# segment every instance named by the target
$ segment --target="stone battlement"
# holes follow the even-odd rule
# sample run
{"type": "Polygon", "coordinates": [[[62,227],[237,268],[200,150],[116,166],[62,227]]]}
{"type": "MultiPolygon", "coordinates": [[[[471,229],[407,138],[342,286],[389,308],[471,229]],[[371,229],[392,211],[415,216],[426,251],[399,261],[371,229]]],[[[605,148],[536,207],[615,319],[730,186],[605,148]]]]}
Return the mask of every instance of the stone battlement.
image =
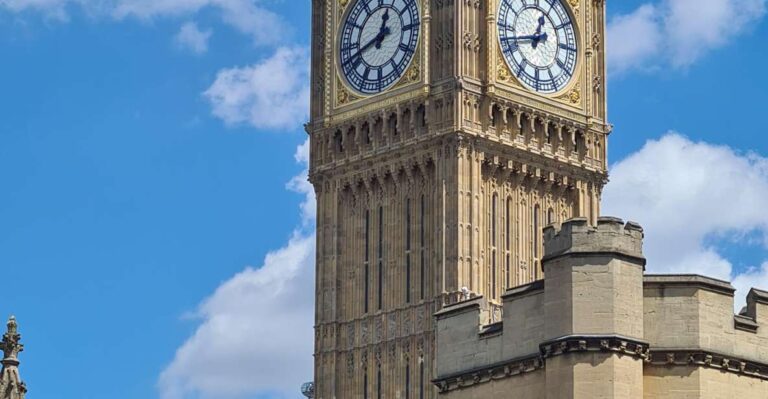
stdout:
{"type": "Polygon", "coordinates": [[[561,256],[578,253],[616,253],[644,260],[642,253],[642,243],[644,236],[643,229],[639,224],[632,222],[624,223],[620,218],[606,217],[600,217],[596,226],[591,226],[586,218],[577,218],[571,219],[559,225],[550,225],[544,229],[544,261],[561,256]]]}
{"type": "Polygon", "coordinates": [[[725,397],[768,398],[768,292],[755,289],[750,290],[744,312],[734,315],[734,288],[730,283],[698,275],[644,275],[645,258],[642,253],[643,230],[639,225],[614,218],[601,218],[596,226],[589,226],[585,219],[575,219],[545,230],[545,279],[508,290],[503,297],[503,315],[500,322],[489,319],[493,304],[481,296],[446,307],[437,313],[437,385],[445,398],[494,398],[494,392],[505,392],[504,397],[539,398],[683,398],[725,397]]]}

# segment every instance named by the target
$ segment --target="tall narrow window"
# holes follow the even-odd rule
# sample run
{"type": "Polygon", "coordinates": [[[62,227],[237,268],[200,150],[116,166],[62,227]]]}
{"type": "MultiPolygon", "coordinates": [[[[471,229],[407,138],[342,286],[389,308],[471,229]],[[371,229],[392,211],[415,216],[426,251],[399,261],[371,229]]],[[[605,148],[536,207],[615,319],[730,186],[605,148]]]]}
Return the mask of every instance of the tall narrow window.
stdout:
{"type": "Polygon", "coordinates": [[[382,397],[382,382],[381,365],[378,365],[377,372],[377,399],[381,399],[382,397]]]}
{"type": "Polygon", "coordinates": [[[497,292],[497,243],[498,205],[498,194],[494,193],[492,199],[491,222],[492,226],[491,233],[491,271],[490,275],[491,281],[490,298],[496,298],[497,292]]]}
{"type": "Polygon", "coordinates": [[[492,201],[492,213],[491,217],[492,221],[492,234],[491,241],[493,247],[496,247],[497,237],[497,209],[498,195],[494,193],[492,201]]]}
{"type": "Polygon", "coordinates": [[[381,310],[383,306],[383,289],[384,285],[383,260],[383,231],[384,233],[383,224],[384,220],[383,217],[384,213],[382,205],[379,208],[379,217],[378,252],[378,279],[377,306],[378,310],[381,310]]]}
{"type": "Polygon", "coordinates": [[[424,383],[425,375],[425,370],[424,361],[422,358],[419,363],[420,368],[419,373],[419,399],[424,399],[425,389],[424,383]]]}
{"type": "Polygon", "coordinates": [[[553,223],[555,222],[554,217],[554,210],[551,208],[549,208],[547,216],[547,223],[548,225],[553,223]]]}
{"type": "Polygon", "coordinates": [[[365,218],[365,247],[364,270],[364,313],[369,313],[369,298],[370,274],[369,270],[370,266],[369,258],[370,252],[370,211],[366,209],[365,218]]]}
{"type": "Polygon", "coordinates": [[[540,256],[539,258],[540,237],[541,235],[539,217],[540,207],[538,204],[534,206],[533,215],[533,248],[532,252],[534,260],[534,273],[536,273],[536,278],[538,278],[538,274],[539,272],[538,267],[540,256]]]}
{"type": "MultiPolygon", "coordinates": [[[[405,393],[404,398],[406,399],[410,399],[410,364],[406,364],[405,373],[405,393]]],[[[408,359],[405,360],[408,361],[408,359]]]]}
{"type": "Polygon", "coordinates": [[[410,198],[406,198],[406,232],[405,236],[406,260],[406,271],[405,275],[406,283],[405,292],[406,296],[405,300],[407,304],[411,302],[411,202],[410,198]]]}
{"type": "Polygon", "coordinates": [[[369,398],[368,391],[368,373],[367,370],[364,374],[363,385],[363,397],[364,399],[368,399],[369,398]]]}
{"type": "Polygon", "coordinates": [[[506,202],[505,235],[505,266],[506,284],[506,288],[511,288],[511,266],[510,262],[511,252],[511,229],[512,203],[512,199],[508,198],[506,202]]]}
{"type": "Polygon", "coordinates": [[[420,211],[420,299],[423,300],[425,296],[426,274],[426,263],[425,234],[425,199],[424,195],[421,196],[420,211]]]}

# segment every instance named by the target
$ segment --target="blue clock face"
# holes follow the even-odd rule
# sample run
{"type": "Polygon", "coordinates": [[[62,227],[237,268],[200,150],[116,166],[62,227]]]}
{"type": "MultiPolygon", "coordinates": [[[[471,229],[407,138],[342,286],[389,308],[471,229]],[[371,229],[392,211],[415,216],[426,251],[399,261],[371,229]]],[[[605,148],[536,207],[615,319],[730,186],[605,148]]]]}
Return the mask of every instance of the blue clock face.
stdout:
{"type": "Polygon", "coordinates": [[[380,93],[395,84],[405,72],[415,54],[420,31],[420,21],[417,0],[355,0],[346,13],[340,32],[339,59],[341,71],[348,84],[358,92],[367,95],[380,93]]]}
{"type": "Polygon", "coordinates": [[[497,24],[500,42],[504,57],[512,72],[523,85],[536,92],[548,94],[559,92],[565,88],[574,76],[578,57],[578,48],[577,37],[571,16],[561,0],[500,0],[497,24]]]}

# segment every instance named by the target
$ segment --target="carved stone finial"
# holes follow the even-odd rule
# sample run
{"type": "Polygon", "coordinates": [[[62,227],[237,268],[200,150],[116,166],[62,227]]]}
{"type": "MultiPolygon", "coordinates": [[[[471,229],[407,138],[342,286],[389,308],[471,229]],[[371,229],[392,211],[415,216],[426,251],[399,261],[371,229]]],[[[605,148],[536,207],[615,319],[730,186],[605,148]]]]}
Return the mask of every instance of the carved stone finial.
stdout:
{"type": "Polygon", "coordinates": [[[17,361],[19,353],[23,351],[23,346],[20,342],[20,334],[18,334],[18,326],[15,317],[11,316],[7,323],[7,331],[3,336],[0,346],[4,354],[3,364],[9,360],[17,361]]]}
{"type": "Polygon", "coordinates": [[[0,399],[24,399],[27,389],[25,384],[21,381],[18,370],[19,363],[18,358],[19,353],[23,351],[24,347],[20,342],[21,337],[18,331],[18,326],[15,317],[11,316],[7,323],[7,331],[3,336],[0,342],[0,348],[3,352],[2,369],[0,372],[0,399]]]}

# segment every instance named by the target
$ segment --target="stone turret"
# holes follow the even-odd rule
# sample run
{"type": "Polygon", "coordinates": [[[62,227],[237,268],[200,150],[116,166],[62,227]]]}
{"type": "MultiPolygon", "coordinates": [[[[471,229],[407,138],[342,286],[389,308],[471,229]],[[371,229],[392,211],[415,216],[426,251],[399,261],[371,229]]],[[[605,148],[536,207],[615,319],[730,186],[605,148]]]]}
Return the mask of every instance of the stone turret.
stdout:
{"type": "Polygon", "coordinates": [[[0,348],[3,352],[2,369],[0,372],[0,399],[24,399],[27,389],[25,384],[20,377],[18,368],[19,364],[18,355],[25,348],[20,342],[21,336],[18,332],[18,327],[15,317],[11,316],[7,324],[7,331],[0,342],[0,348]]]}
{"type": "Polygon", "coordinates": [[[544,327],[546,340],[541,346],[543,356],[546,360],[546,380],[559,382],[546,385],[546,399],[641,398],[643,382],[643,361],[649,345],[643,340],[643,276],[645,261],[642,251],[643,232],[641,226],[614,218],[600,218],[596,227],[589,225],[587,219],[573,219],[564,223],[558,231],[553,225],[544,230],[545,253],[543,264],[546,280],[544,307],[546,318],[544,327]]]}

